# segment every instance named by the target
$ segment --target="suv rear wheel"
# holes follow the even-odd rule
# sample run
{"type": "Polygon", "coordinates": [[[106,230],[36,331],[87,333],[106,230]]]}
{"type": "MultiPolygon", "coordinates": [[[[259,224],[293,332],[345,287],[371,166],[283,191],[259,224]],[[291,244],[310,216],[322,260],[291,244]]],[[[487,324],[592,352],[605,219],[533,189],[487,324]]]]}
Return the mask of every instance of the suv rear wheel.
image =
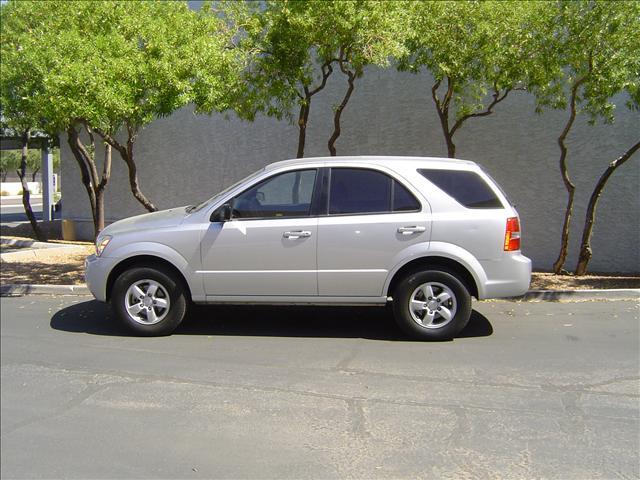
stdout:
{"type": "Polygon", "coordinates": [[[181,281],[177,281],[165,272],[159,269],[146,267],[136,267],[123,272],[115,282],[111,301],[113,309],[123,324],[130,330],[140,335],[147,336],[158,336],[171,334],[184,318],[187,305],[187,298],[184,287],[181,281]]]}
{"type": "Polygon", "coordinates": [[[466,287],[456,276],[449,272],[437,270],[414,272],[403,279],[397,286],[393,295],[393,302],[394,316],[399,326],[405,333],[413,338],[427,340],[440,340],[452,338],[466,326],[469,320],[471,312],[471,297],[466,287]]]}

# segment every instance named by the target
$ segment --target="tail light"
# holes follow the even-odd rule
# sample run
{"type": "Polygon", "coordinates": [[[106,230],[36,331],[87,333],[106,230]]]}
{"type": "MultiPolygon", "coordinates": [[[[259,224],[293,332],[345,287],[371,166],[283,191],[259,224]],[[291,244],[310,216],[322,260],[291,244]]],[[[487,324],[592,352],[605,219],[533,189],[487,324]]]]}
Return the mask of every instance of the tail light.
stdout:
{"type": "Polygon", "coordinates": [[[520,249],[520,228],[519,221],[518,217],[511,217],[507,219],[504,243],[504,251],[515,251],[520,249]]]}

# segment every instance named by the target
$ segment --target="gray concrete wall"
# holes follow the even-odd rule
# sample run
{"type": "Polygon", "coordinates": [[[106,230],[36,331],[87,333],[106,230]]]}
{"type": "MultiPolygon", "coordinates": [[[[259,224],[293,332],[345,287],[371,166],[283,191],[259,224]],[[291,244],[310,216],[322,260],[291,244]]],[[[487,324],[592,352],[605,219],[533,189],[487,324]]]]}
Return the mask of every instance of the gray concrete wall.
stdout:
{"type": "MultiPolygon", "coordinates": [[[[136,148],[141,189],[160,208],[196,203],[212,195],[230,183],[266,164],[296,156],[297,129],[285,122],[260,117],[253,123],[243,122],[234,117],[194,115],[191,108],[183,108],[170,117],[158,120],[141,132],[136,148]]],[[[469,120],[456,135],[458,157],[479,162],[501,184],[518,208],[523,224],[523,251],[532,258],[536,269],[549,269],[557,254],[566,194],[559,174],[556,138],[567,116],[566,112],[551,111],[535,115],[533,97],[517,91],[499,105],[492,116],[469,120]]],[[[350,103],[343,115],[343,133],[337,144],[338,155],[405,155],[446,156],[446,149],[430,94],[431,81],[427,75],[416,75],[388,70],[369,69],[358,82],[350,103]]],[[[640,156],[636,155],[611,178],[600,202],[593,241],[594,257],[590,265],[592,271],[640,272],[640,214],[640,156]]],[[[588,197],[598,177],[608,163],[637,140],[640,129],[639,115],[624,108],[624,98],[619,98],[615,126],[589,126],[584,118],[579,119],[568,141],[570,170],[577,187],[570,256],[567,267],[574,267],[588,197]]],[[[331,77],[327,89],[314,97],[308,131],[306,156],[328,155],[327,142],[332,130],[332,111],[346,87],[346,79],[338,72],[331,77]]],[[[90,212],[77,167],[70,154],[65,138],[61,138],[64,206],[63,218],[90,221],[90,212]]],[[[125,164],[114,154],[113,176],[106,194],[107,219],[113,220],[145,212],[129,193],[125,164]]],[[[78,230],[86,235],[91,232],[90,222],[78,230]]]]}

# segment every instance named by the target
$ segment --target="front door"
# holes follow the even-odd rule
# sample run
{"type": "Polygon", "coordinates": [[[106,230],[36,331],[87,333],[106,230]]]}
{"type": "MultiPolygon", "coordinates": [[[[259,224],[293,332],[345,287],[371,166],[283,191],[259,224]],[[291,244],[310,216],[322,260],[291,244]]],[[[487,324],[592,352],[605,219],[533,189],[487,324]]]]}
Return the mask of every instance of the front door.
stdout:
{"type": "Polygon", "coordinates": [[[318,218],[311,216],[311,204],[317,172],[315,168],[277,174],[248,189],[231,200],[232,220],[225,222],[212,222],[204,232],[201,243],[202,270],[205,292],[209,296],[317,296],[317,274],[316,255],[318,218]]]}

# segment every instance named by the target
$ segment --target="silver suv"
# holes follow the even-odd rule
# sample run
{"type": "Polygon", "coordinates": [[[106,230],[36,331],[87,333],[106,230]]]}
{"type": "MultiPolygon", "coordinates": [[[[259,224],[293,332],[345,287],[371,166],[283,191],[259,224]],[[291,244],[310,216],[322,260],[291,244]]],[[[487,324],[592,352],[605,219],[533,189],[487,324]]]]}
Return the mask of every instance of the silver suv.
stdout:
{"type": "Polygon", "coordinates": [[[181,322],[190,303],[310,304],[321,305],[384,305],[391,302],[398,325],[414,339],[442,339],[454,337],[469,322],[472,295],[478,299],[523,295],[530,283],[531,261],[520,253],[520,229],[518,215],[500,188],[476,163],[461,160],[412,157],[333,157],[290,160],[271,164],[197,206],[182,207],[133,217],[112,223],[97,238],[96,253],[86,259],[86,281],[92,293],[99,301],[110,301],[118,317],[135,333],[143,335],[169,335],[181,322]]]}

